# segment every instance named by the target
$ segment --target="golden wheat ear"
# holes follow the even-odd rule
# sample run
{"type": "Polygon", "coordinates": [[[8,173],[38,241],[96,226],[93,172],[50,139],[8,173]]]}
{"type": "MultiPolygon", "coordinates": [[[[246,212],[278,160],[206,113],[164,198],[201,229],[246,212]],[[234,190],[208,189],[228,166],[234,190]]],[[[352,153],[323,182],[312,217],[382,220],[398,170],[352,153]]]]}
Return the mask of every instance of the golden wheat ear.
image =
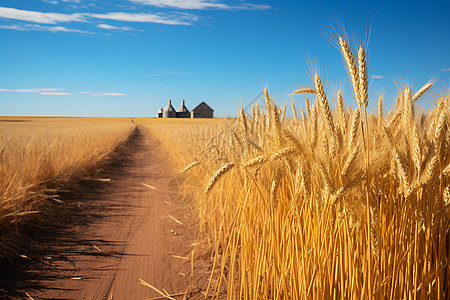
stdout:
{"type": "Polygon", "coordinates": [[[355,97],[359,106],[363,105],[364,104],[359,101],[360,96],[359,87],[360,87],[359,80],[358,68],[355,60],[353,55],[347,42],[340,37],[339,38],[339,42],[341,50],[341,52],[345,59],[347,64],[347,67],[351,80],[354,91],[355,97]]]}

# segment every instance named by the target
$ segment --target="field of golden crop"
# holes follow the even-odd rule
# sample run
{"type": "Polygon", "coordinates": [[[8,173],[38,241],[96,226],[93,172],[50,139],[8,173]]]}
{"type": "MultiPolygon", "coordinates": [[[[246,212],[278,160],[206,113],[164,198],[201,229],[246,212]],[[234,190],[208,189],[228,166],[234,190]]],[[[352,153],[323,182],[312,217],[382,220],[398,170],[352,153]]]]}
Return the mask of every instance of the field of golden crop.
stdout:
{"type": "MultiPolygon", "coordinates": [[[[434,99],[433,108],[427,112],[417,112],[417,104],[433,84],[429,83],[416,91],[406,87],[401,89],[392,109],[385,111],[380,96],[376,113],[367,112],[368,101],[378,97],[369,94],[365,49],[353,53],[346,41],[339,39],[339,44],[355,94],[345,99],[339,91],[336,95],[327,94],[319,75],[315,73],[313,85],[293,92],[309,95],[311,102],[306,98],[305,112],[292,105],[294,118],[285,119],[286,107],[278,108],[265,89],[265,101],[263,109],[256,104],[250,113],[241,110],[237,119],[187,120],[137,119],[136,124],[150,130],[179,171],[176,181],[194,202],[193,207],[199,215],[204,247],[209,247],[213,266],[207,293],[216,296],[226,288],[228,299],[450,299],[450,97],[448,93],[434,99]]],[[[75,177],[82,176],[129,136],[134,127],[128,120],[108,119],[93,119],[21,118],[27,122],[12,122],[11,118],[3,118],[0,127],[0,228],[7,233],[0,241],[3,249],[9,246],[8,239],[28,216],[40,214],[48,201],[58,201],[57,192],[75,177]]]]}
{"type": "Polygon", "coordinates": [[[17,249],[16,237],[24,223],[31,218],[45,218],[45,210],[50,204],[59,202],[59,191],[71,189],[71,184],[84,176],[90,176],[97,165],[132,133],[134,126],[129,119],[109,118],[54,118],[32,117],[0,117],[0,257],[14,253],[17,249]]]}
{"type": "Polygon", "coordinates": [[[202,229],[211,248],[214,265],[208,292],[217,294],[221,285],[227,285],[228,299],[440,299],[450,298],[450,127],[449,94],[435,99],[435,106],[428,113],[416,112],[415,107],[420,98],[432,85],[427,84],[416,92],[406,87],[400,92],[391,111],[383,111],[383,98],[379,98],[377,114],[366,111],[369,97],[365,52],[361,47],[356,55],[342,38],[339,43],[353,87],[356,109],[346,108],[341,93],[334,95],[327,94],[319,76],[315,75],[313,86],[294,92],[311,94],[312,104],[306,99],[306,113],[301,110],[299,118],[294,104],[294,119],[284,119],[286,108],[278,109],[265,89],[265,109],[254,106],[249,114],[241,110],[238,119],[213,125],[159,127],[157,137],[179,150],[172,153],[178,162],[188,167],[181,172],[197,179],[198,185],[189,185],[196,195],[196,205],[202,221],[202,229]],[[336,105],[334,110],[330,109],[331,98],[336,105]]]}

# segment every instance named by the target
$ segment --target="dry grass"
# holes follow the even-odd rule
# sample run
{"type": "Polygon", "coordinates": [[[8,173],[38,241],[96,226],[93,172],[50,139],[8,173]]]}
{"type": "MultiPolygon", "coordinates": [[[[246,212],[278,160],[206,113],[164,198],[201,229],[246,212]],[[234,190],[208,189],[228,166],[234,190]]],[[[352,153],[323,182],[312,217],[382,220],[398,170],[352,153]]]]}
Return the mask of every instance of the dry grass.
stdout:
{"type": "Polygon", "coordinates": [[[53,203],[61,203],[60,194],[61,190],[70,190],[70,184],[84,176],[90,175],[96,171],[95,167],[120,144],[124,142],[134,129],[129,119],[97,118],[63,118],[1,117],[0,128],[0,228],[1,232],[0,239],[0,257],[16,253],[18,245],[16,239],[22,227],[31,217],[44,218],[46,209],[53,203]]]}
{"type": "Polygon", "coordinates": [[[283,109],[278,108],[265,90],[266,110],[255,106],[249,116],[242,110],[235,122],[221,125],[185,128],[183,133],[167,131],[163,138],[169,141],[178,135],[177,146],[183,153],[184,167],[195,160],[199,167],[188,170],[204,180],[197,190],[197,206],[206,237],[212,248],[214,267],[220,271],[220,276],[212,276],[208,293],[218,293],[220,285],[227,285],[228,299],[362,299],[442,299],[450,297],[450,220],[449,183],[450,144],[449,95],[442,97],[430,113],[417,113],[413,105],[430,86],[426,85],[413,95],[408,87],[398,96],[395,108],[389,112],[383,112],[383,99],[379,100],[378,115],[369,114],[366,109],[369,97],[365,51],[360,47],[357,63],[347,43],[341,39],[340,44],[353,85],[357,109],[344,108],[341,93],[336,96],[338,105],[335,111],[331,111],[327,94],[317,73],[314,82],[314,89],[301,89],[296,93],[315,92],[317,104],[307,106],[308,113],[300,119],[283,119],[283,109]]]}

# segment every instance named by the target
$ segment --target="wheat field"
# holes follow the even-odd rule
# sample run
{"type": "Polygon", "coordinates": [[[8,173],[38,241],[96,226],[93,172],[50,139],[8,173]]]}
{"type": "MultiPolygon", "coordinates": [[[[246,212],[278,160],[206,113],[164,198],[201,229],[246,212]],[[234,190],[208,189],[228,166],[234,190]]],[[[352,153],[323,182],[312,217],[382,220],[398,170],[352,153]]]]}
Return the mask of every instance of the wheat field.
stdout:
{"type": "MultiPolygon", "coordinates": [[[[170,161],[179,171],[177,177],[183,185],[181,191],[200,220],[201,242],[197,247],[210,253],[212,267],[207,293],[214,298],[223,298],[224,289],[228,299],[446,299],[450,296],[450,112],[449,108],[450,96],[447,91],[433,100],[434,106],[427,112],[418,111],[417,104],[433,87],[429,82],[416,91],[406,86],[400,90],[392,108],[386,110],[383,105],[384,98],[370,94],[365,48],[353,51],[346,40],[339,38],[338,45],[346,65],[353,95],[328,94],[317,72],[310,87],[296,90],[294,94],[306,94],[304,110],[291,105],[294,118],[285,118],[287,106],[278,107],[265,88],[265,103],[253,105],[251,112],[239,111],[238,119],[190,120],[162,120],[138,119],[135,123],[150,130],[152,136],[156,138],[170,161]],[[368,112],[369,99],[378,99],[378,112],[368,112]]],[[[29,216],[34,215],[50,202],[58,202],[58,191],[74,178],[83,176],[129,136],[134,128],[129,120],[106,119],[89,121],[75,118],[69,121],[45,118],[13,123],[9,121],[0,123],[0,220],[2,251],[17,251],[10,240],[29,216]]]]}
{"type": "Polygon", "coordinates": [[[34,117],[1,117],[0,126],[0,258],[7,258],[18,254],[21,246],[17,241],[17,237],[23,226],[31,218],[46,218],[46,210],[53,204],[63,203],[60,199],[61,192],[73,192],[72,188],[74,183],[86,176],[91,176],[97,165],[119,145],[125,141],[135,128],[129,119],[105,118],[56,118],[34,117]]]}
{"type": "Polygon", "coordinates": [[[327,94],[319,75],[315,74],[313,86],[293,91],[307,94],[305,110],[298,111],[292,102],[293,119],[285,118],[286,106],[278,108],[265,89],[265,109],[255,105],[250,113],[240,110],[237,120],[211,126],[180,126],[167,131],[161,138],[180,150],[173,154],[177,161],[189,167],[182,171],[197,179],[198,185],[190,184],[189,189],[195,193],[195,206],[200,216],[205,242],[210,248],[213,265],[208,292],[218,297],[222,286],[226,286],[228,299],[440,299],[450,298],[450,167],[449,94],[436,99],[435,106],[428,112],[417,112],[415,107],[422,95],[433,86],[429,82],[416,92],[405,86],[400,92],[391,111],[384,111],[382,96],[378,102],[378,112],[372,113],[367,110],[368,99],[375,99],[377,95],[369,95],[365,49],[353,52],[345,40],[339,38],[339,47],[346,63],[354,94],[345,101],[340,91],[335,95],[327,94]]]}

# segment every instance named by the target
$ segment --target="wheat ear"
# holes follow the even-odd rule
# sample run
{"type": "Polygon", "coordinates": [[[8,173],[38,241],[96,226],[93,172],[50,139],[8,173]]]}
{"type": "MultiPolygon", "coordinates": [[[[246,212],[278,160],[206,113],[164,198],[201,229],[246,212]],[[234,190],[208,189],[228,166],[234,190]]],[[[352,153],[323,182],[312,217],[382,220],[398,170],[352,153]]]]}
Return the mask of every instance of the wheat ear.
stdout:
{"type": "Polygon", "coordinates": [[[246,162],[243,166],[247,168],[262,164],[268,161],[275,160],[279,159],[289,154],[293,153],[298,150],[294,147],[286,147],[270,155],[266,156],[261,155],[254,158],[246,162]]]}
{"type": "Polygon", "coordinates": [[[368,85],[367,70],[367,66],[366,57],[364,49],[360,46],[358,53],[359,75],[359,90],[360,104],[363,104],[365,108],[368,104],[368,85]]]}
{"type": "Polygon", "coordinates": [[[347,67],[350,74],[355,95],[355,97],[359,105],[363,105],[359,101],[359,82],[358,69],[353,55],[347,42],[342,39],[342,37],[339,37],[339,41],[342,53],[347,63],[347,67]]]}
{"type": "Polygon", "coordinates": [[[301,111],[301,115],[303,123],[304,122],[306,121],[306,117],[304,112],[302,108],[300,109],[301,111]]]}
{"type": "Polygon", "coordinates": [[[331,112],[328,101],[326,95],[326,94],[321,81],[320,78],[316,72],[315,75],[315,79],[314,81],[316,90],[316,94],[318,101],[320,109],[324,118],[323,118],[325,122],[327,128],[332,138],[333,137],[334,137],[335,130],[334,129],[334,124],[332,118],[331,112]]]}
{"type": "Polygon", "coordinates": [[[214,174],[205,191],[206,194],[211,191],[212,188],[223,175],[231,170],[235,165],[234,161],[223,166],[214,174]]]}
{"type": "Polygon", "coordinates": [[[383,100],[382,96],[379,97],[378,106],[378,115],[377,122],[378,130],[380,131],[383,124],[383,100]]]}
{"type": "Polygon", "coordinates": [[[441,113],[436,127],[435,133],[435,137],[437,153],[440,154],[442,153],[442,149],[444,148],[444,143],[446,132],[447,126],[446,122],[447,116],[447,112],[444,108],[441,113]]]}
{"type": "Polygon", "coordinates": [[[358,107],[354,112],[352,120],[352,123],[350,131],[350,137],[349,144],[351,149],[353,149],[355,147],[357,134],[360,123],[361,115],[360,108],[358,107]]]}
{"type": "Polygon", "coordinates": [[[296,90],[292,93],[295,94],[307,93],[314,94],[316,93],[316,90],[312,88],[301,88],[296,90]]]}
{"type": "Polygon", "coordinates": [[[309,100],[308,97],[305,97],[305,104],[308,116],[309,117],[311,117],[311,113],[309,100]]]}
{"type": "Polygon", "coordinates": [[[195,162],[194,162],[189,165],[184,169],[179,173],[182,174],[183,174],[195,166],[199,165],[200,163],[201,162],[197,161],[195,162]]]}
{"type": "Polygon", "coordinates": [[[421,156],[420,141],[418,136],[417,127],[415,122],[414,103],[412,99],[411,92],[410,88],[406,88],[404,94],[403,102],[404,106],[404,119],[403,117],[404,124],[404,128],[410,132],[411,136],[411,142],[412,140],[411,147],[413,160],[417,171],[417,175],[420,176],[421,168],[421,163],[422,161],[421,156]]]}
{"type": "Polygon", "coordinates": [[[420,90],[416,92],[412,98],[413,102],[417,101],[430,87],[431,89],[432,83],[427,83],[429,84],[425,84],[420,90]]]}
{"type": "Polygon", "coordinates": [[[345,114],[345,110],[342,96],[341,91],[338,91],[337,96],[337,108],[339,119],[339,125],[341,129],[341,131],[343,134],[346,130],[345,114]]]}
{"type": "Polygon", "coordinates": [[[291,106],[294,118],[296,120],[298,119],[297,114],[296,108],[294,103],[292,100],[291,105],[291,106]]]}

